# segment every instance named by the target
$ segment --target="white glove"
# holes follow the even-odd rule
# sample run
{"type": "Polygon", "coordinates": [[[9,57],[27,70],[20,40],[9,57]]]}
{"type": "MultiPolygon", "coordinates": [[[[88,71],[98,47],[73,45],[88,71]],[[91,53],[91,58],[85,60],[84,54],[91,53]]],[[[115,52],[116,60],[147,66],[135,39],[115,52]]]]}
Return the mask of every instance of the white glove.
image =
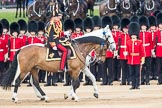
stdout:
{"type": "Polygon", "coordinates": [[[127,56],[128,54],[127,50],[126,52],[125,50],[123,53],[124,56],[127,56]]]}
{"type": "Polygon", "coordinates": [[[57,50],[57,47],[55,46],[54,45],[53,50],[57,50]]]}
{"type": "Polygon", "coordinates": [[[155,52],[155,50],[153,48],[151,51],[152,56],[155,57],[156,57],[155,52]]]}
{"type": "Polygon", "coordinates": [[[4,57],[4,62],[7,62],[8,58],[8,53],[6,53],[4,57]]]}
{"type": "Polygon", "coordinates": [[[114,56],[117,56],[118,55],[118,51],[116,51],[118,50],[114,51],[114,56]]]}
{"type": "Polygon", "coordinates": [[[64,34],[65,35],[69,37],[70,36],[70,32],[69,31],[65,31],[64,34]]]}

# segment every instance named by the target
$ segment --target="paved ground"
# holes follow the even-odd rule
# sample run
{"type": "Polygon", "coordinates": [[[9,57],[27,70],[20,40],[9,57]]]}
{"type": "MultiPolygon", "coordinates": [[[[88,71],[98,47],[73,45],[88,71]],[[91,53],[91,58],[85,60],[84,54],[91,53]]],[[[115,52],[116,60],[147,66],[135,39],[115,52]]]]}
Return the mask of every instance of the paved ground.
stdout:
{"type": "Polygon", "coordinates": [[[56,87],[44,87],[41,83],[41,86],[46,93],[49,98],[49,103],[43,102],[45,101],[40,101],[35,95],[33,90],[32,87],[28,87],[24,84],[20,87],[18,97],[20,101],[16,104],[11,101],[11,91],[5,91],[1,89],[0,90],[0,108],[51,108],[81,108],[85,107],[92,108],[99,108],[97,107],[104,108],[154,108],[161,108],[162,106],[162,85],[156,85],[157,81],[153,81],[152,80],[151,85],[145,86],[141,86],[141,90],[129,90],[130,86],[121,86],[120,87],[119,82],[115,82],[113,86],[100,86],[99,84],[101,83],[98,83],[99,90],[99,99],[94,98],[93,95],[93,90],[92,86],[82,86],[82,83],[81,85],[77,92],[78,97],[80,97],[80,101],[78,102],[74,102],[74,101],[70,99],[64,100],[64,93],[66,93],[69,91],[70,87],[65,87],[60,84],[56,87]]]}

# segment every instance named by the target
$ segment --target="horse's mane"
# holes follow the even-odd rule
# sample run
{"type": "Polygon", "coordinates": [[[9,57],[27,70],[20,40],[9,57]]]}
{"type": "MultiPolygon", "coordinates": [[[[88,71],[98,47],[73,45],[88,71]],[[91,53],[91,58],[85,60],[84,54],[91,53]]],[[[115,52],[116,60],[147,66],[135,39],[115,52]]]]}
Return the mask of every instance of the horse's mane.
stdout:
{"type": "Polygon", "coordinates": [[[90,42],[98,44],[100,44],[104,42],[103,31],[103,29],[98,29],[100,30],[96,30],[92,32],[91,32],[79,37],[78,37],[74,39],[80,43],[86,43],[90,42]]]}

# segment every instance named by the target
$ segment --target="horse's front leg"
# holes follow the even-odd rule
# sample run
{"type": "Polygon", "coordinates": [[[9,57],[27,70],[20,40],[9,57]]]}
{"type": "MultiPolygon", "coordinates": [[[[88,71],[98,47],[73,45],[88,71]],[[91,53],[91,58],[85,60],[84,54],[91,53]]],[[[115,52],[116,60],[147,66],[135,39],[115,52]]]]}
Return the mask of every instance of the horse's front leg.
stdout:
{"type": "Polygon", "coordinates": [[[37,69],[32,69],[31,75],[32,73],[30,80],[30,82],[34,90],[37,97],[41,99],[39,100],[45,100],[46,103],[48,101],[48,97],[46,95],[40,87],[38,77],[38,73],[37,69]]]}
{"type": "Polygon", "coordinates": [[[79,99],[76,94],[76,89],[80,86],[80,82],[78,77],[75,81],[75,79],[72,79],[72,86],[71,84],[70,92],[68,94],[64,94],[64,98],[67,99],[68,97],[72,97],[72,100],[75,100],[76,102],[80,100],[79,99]]]}
{"type": "Polygon", "coordinates": [[[90,71],[88,67],[86,65],[85,68],[82,70],[85,74],[92,82],[94,90],[94,97],[98,98],[98,90],[95,77],[90,71]]]}

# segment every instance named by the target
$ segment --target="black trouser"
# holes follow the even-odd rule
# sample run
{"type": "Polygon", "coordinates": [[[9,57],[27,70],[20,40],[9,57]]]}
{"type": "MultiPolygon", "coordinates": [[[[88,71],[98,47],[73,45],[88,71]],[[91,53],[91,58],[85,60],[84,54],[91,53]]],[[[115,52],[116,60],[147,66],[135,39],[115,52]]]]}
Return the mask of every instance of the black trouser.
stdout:
{"type": "Polygon", "coordinates": [[[71,77],[68,71],[67,73],[66,71],[65,82],[67,85],[71,85],[71,77]]]}
{"type": "Polygon", "coordinates": [[[4,72],[4,67],[5,63],[2,61],[0,61],[0,83],[1,85],[1,81],[3,77],[5,70],[4,72]]]}
{"type": "Polygon", "coordinates": [[[116,58],[114,58],[113,61],[113,67],[114,79],[115,81],[119,81],[121,76],[121,69],[120,60],[116,58]]]}
{"type": "Polygon", "coordinates": [[[142,67],[141,76],[141,83],[145,83],[143,82],[149,83],[150,79],[149,76],[150,78],[151,68],[151,57],[145,57],[145,62],[142,67]]]}
{"type": "Polygon", "coordinates": [[[104,63],[104,70],[102,74],[102,83],[105,84],[111,84],[113,82],[114,78],[113,79],[114,74],[113,76],[113,70],[112,65],[113,67],[113,58],[106,58],[105,62],[104,63]]]}
{"type": "Polygon", "coordinates": [[[158,69],[157,64],[156,58],[152,58],[151,61],[151,74],[150,74],[152,77],[152,79],[156,79],[158,75],[157,72],[157,67],[158,69]]]}
{"type": "Polygon", "coordinates": [[[102,74],[104,70],[104,63],[97,63],[97,68],[98,68],[96,73],[94,74],[96,79],[99,81],[102,76],[102,74]]]}
{"type": "Polygon", "coordinates": [[[45,79],[46,71],[42,70],[39,70],[39,75],[38,73],[39,77],[39,81],[40,83],[45,82],[45,79]]]}
{"type": "Polygon", "coordinates": [[[139,87],[140,85],[140,64],[136,65],[129,65],[129,70],[131,74],[132,84],[133,89],[135,87],[139,87]]]}
{"type": "Polygon", "coordinates": [[[158,75],[159,79],[158,77],[158,83],[161,84],[162,84],[162,57],[158,57],[156,58],[157,62],[157,65],[158,69],[157,67],[158,71],[157,69],[158,75]]]}
{"type": "Polygon", "coordinates": [[[47,72],[47,85],[51,85],[56,83],[57,81],[56,82],[56,77],[54,77],[58,74],[57,73],[49,72],[47,72]]]}
{"type": "Polygon", "coordinates": [[[126,82],[129,83],[130,83],[131,80],[130,75],[129,68],[128,67],[127,60],[122,59],[124,60],[122,60],[121,58],[120,62],[122,71],[122,77],[121,84],[125,84],[126,82]]]}

